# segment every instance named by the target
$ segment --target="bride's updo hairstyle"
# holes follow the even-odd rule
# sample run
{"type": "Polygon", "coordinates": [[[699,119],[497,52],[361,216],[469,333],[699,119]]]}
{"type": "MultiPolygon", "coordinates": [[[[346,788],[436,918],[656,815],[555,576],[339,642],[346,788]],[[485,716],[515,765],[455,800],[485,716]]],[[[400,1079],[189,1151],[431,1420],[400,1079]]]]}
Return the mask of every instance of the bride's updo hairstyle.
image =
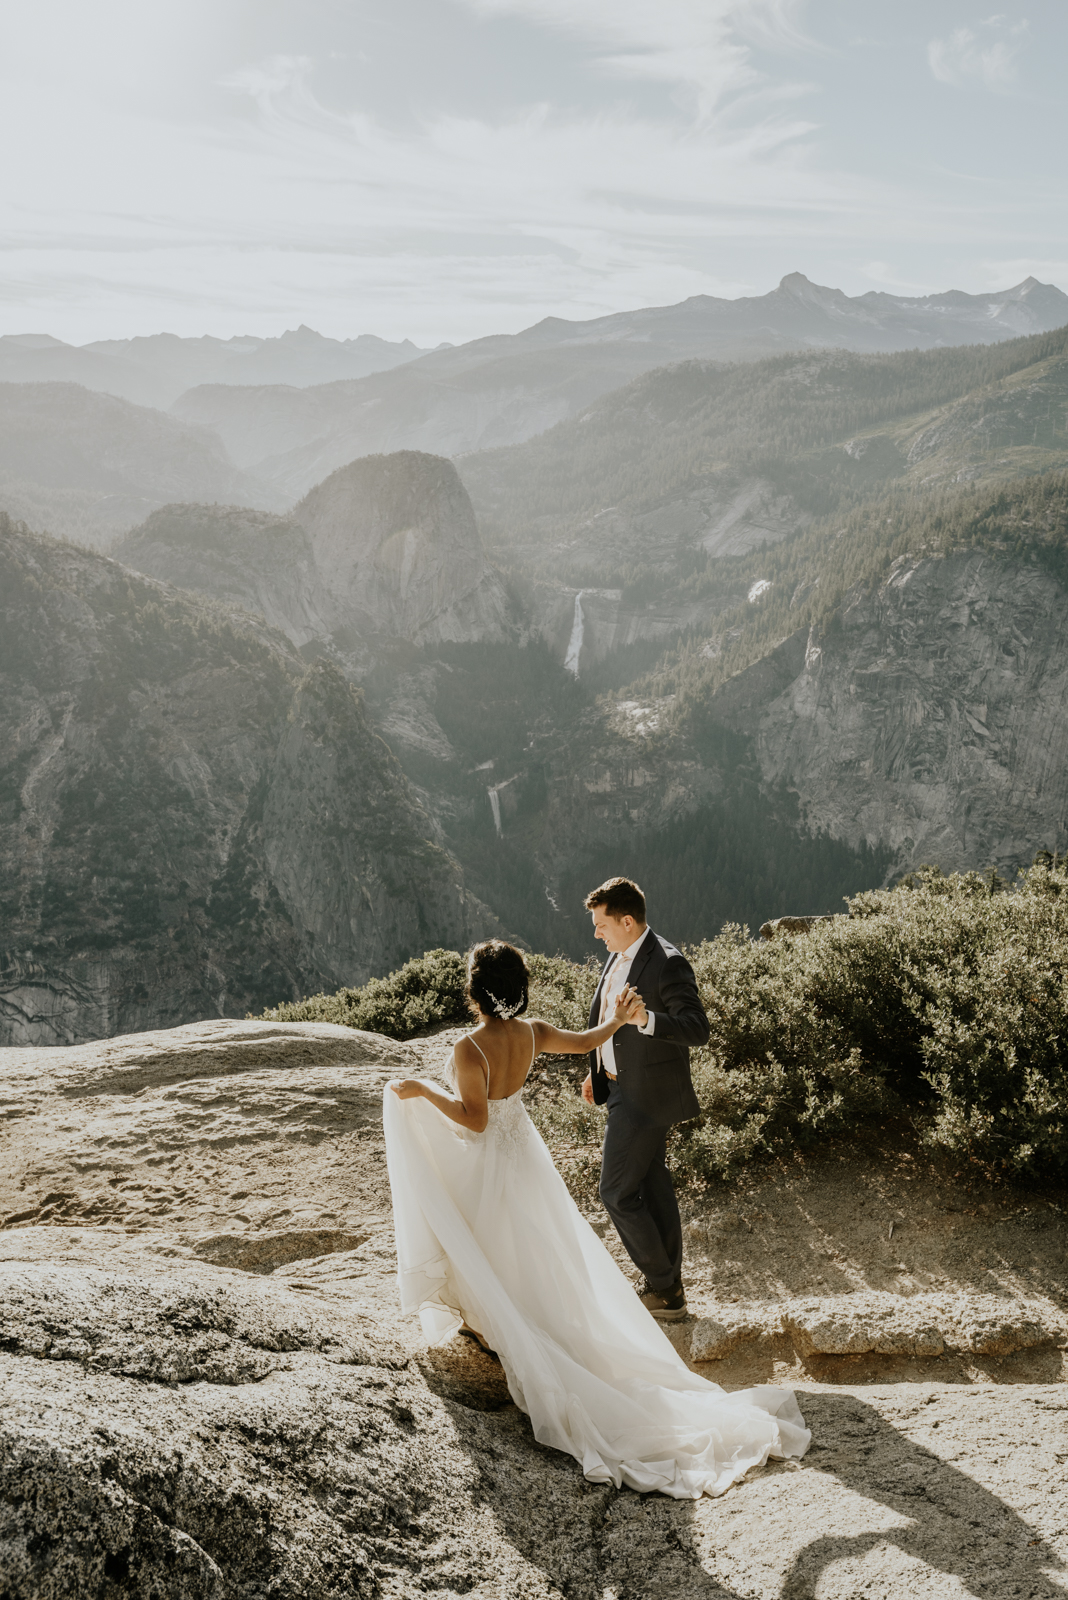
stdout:
{"type": "Polygon", "coordinates": [[[477,944],[469,953],[466,997],[472,1011],[479,1010],[485,1015],[508,1019],[523,1013],[528,1005],[528,972],[521,952],[506,942],[495,939],[477,944]]]}

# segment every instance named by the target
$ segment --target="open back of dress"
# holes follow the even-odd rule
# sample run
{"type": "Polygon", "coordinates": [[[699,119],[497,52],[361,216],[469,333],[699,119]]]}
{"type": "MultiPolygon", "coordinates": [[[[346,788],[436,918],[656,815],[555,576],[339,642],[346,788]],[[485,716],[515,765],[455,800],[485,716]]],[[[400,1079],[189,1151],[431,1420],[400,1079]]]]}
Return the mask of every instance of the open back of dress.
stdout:
{"type": "Polygon", "coordinates": [[[768,1456],[801,1456],[810,1440],[792,1392],[767,1385],[730,1395],[688,1369],[576,1207],[522,1103],[521,1093],[490,1103],[487,1130],[475,1135],[452,1123],[423,1098],[401,1099],[385,1090],[384,1123],[394,1210],[401,1304],[405,1311],[417,1310],[432,1344],[450,1339],[465,1319],[484,1334],[500,1357],[514,1402],[530,1417],[538,1441],[574,1455],[590,1480],[689,1498],[719,1493],[768,1456]]]}

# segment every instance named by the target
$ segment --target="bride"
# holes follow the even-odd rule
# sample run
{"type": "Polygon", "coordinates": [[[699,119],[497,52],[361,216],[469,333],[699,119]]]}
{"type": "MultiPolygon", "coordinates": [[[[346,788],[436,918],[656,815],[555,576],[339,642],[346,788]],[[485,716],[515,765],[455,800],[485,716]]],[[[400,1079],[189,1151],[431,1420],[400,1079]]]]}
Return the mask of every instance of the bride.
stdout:
{"type": "Polygon", "coordinates": [[[539,1052],[581,1054],[596,1048],[641,1009],[640,997],[625,988],[613,1015],[597,1028],[571,1033],[541,1021],[518,1020],[528,1004],[528,976],[521,952],[496,939],[474,947],[468,959],[467,995],[479,1025],[456,1044],[451,1069],[452,1094],[428,1080],[406,1079],[389,1083],[384,1096],[384,1127],[394,1212],[402,1308],[419,1311],[425,1334],[436,1344],[466,1330],[499,1355],[514,1402],[530,1417],[536,1439],[575,1457],[590,1480],[685,1498],[719,1494],[767,1457],[800,1457],[810,1440],[792,1391],[765,1385],[732,1394],[690,1371],[576,1207],[522,1104],[521,1089],[539,1052]]]}

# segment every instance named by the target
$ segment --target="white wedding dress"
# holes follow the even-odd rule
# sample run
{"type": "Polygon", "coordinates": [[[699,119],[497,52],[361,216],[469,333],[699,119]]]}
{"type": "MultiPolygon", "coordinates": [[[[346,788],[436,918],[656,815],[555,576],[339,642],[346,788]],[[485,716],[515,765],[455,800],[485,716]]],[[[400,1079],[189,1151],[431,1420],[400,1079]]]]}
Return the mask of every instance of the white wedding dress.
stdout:
{"type": "Polygon", "coordinates": [[[685,1498],[720,1494],[750,1469],[770,1458],[803,1456],[810,1439],[792,1391],[766,1385],[731,1394],[688,1369],[573,1202],[518,1093],[489,1103],[489,1123],[484,1133],[471,1133],[449,1120],[423,1097],[402,1100],[389,1088],[384,1094],[384,1125],[394,1213],[401,1303],[405,1311],[417,1310],[431,1344],[453,1337],[463,1320],[480,1331],[499,1355],[513,1400],[530,1418],[537,1440],[576,1457],[589,1480],[685,1498]]]}

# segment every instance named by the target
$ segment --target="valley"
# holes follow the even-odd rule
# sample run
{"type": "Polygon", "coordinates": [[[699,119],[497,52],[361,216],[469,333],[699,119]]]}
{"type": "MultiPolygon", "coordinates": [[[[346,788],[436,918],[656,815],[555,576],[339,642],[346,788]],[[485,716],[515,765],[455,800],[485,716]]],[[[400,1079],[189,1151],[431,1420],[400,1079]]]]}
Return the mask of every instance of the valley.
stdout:
{"type": "Polygon", "coordinates": [[[63,384],[5,384],[10,484],[6,645],[4,1039],[59,1042],[245,1010],[382,973],[411,955],[502,931],[536,950],[589,953],[583,893],[614,871],[637,876],[669,934],[687,942],[784,914],[837,911],[845,897],[928,863],[1013,874],[1039,850],[1067,848],[1068,330],[1018,334],[1022,322],[1061,313],[1039,284],[984,306],[953,302],[944,348],[875,349],[910,337],[933,346],[937,306],[869,307],[787,279],[768,305],[798,345],[824,329],[825,347],[723,361],[692,353],[728,337],[720,310],[690,304],[421,355],[370,377],[282,390],[250,383],[192,393],[219,401],[189,421],[63,384]],[[462,407],[501,361],[569,374],[568,407],[532,438],[467,452],[462,407]],[[454,439],[435,434],[415,389],[405,390],[403,438],[436,445],[360,452],[371,435],[335,434],[355,455],[332,465],[332,406],[371,404],[360,385],[421,385],[431,372],[457,392],[454,439]],[[99,476],[107,471],[145,491],[137,514],[99,476]],[[29,532],[33,526],[109,548],[106,557],[29,532]],[[688,358],[631,375],[626,366],[685,350],[688,358]],[[990,339],[969,345],[981,312],[990,339]],[[598,370],[609,392],[574,375],[598,370]]]}

